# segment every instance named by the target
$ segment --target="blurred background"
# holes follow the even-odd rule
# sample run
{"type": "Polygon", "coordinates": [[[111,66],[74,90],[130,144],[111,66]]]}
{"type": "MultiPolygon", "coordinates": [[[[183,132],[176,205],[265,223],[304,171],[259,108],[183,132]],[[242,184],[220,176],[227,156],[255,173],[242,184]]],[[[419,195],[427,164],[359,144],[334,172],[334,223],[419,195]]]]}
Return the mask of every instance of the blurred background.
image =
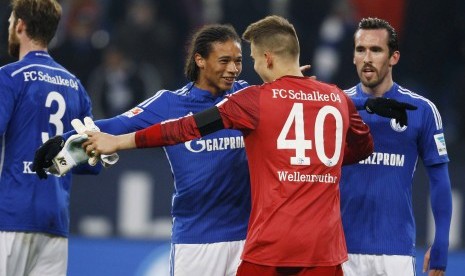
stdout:
{"type": "MultiPolygon", "coordinates": [[[[461,143],[465,141],[465,114],[463,110],[465,95],[465,0],[202,0],[62,0],[63,16],[56,36],[50,45],[50,54],[80,79],[92,98],[95,118],[108,118],[124,112],[161,89],[175,90],[188,82],[183,73],[186,43],[193,31],[206,23],[231,23],[241,35],[248,24],[267,15],[276,14],[286,17],[295,25],[301,44],[301,64],[312,64],[309,75],[315,75],[321,80],[334,83],[345,90],[359,82],[352,60],[353,34],[359,20],[364,17],[375,16],[388,20],[399,32],[401,59],[393,70],[394,80],[399,84],[432,100],[441,112],[450,160],[450,170],[453,192],[453,218],[450,236],[450,252],[448,275],[462,275],[465,268],[464,190],[465,148],[461,143]]],[[[71,227],[69,275],[168,275],[168,260],[171,219],[170,213],[171,195],[173,189],[171,173],[163,151],[159,149],[122,152],[120,163],[98,176],[75,176],[71,199],[71,227]]],[[[431,243],[434,232],[434,221],[431,214],[429,200],[429,183],[420,162],[414,180],[414,204],[417,227],[418,267],[423,265],[422,256],[427,245],[431,243]]],[[[13,61],[7,54],[8,20],[10,12],[8,0],[0,0],[0,66],[13,61]]],[[[249,58],[250,51],[245,43],[243,49],[244,63],[241,78],[253,84],[261,82],[249,58]]]]}

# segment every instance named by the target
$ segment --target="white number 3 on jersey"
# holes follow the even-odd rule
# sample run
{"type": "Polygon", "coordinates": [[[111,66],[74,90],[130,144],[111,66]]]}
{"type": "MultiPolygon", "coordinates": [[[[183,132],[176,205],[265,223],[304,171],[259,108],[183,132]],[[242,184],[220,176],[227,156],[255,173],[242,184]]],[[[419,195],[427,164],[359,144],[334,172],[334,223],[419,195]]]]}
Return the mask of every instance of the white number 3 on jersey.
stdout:
{"type": "MultiPolygon", "coordinates": [[[[55,125],[56,129],[56,131],[55,135],[59,135],[63,134],[64,128],[64,126],[62,120],[66,110],[66,103],[62,95],[57,92],[53,91],[52,90],[47,96],[45,104],[46,107],[50,108],[52,104],[53,101],[57,102],[58,106],[56,113],[52,114],[50,114],[49,123],[55,125]]],[[[42,132],[42,142],[44,143],[50,138],[48,132],[42,132]]]]}

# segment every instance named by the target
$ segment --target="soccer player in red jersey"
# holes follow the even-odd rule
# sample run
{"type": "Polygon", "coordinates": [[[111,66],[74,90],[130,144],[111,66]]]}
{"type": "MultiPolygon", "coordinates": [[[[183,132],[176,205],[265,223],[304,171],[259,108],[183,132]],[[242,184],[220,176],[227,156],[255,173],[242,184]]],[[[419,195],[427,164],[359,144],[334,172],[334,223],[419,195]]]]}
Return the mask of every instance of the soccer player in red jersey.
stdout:
{"type": "Polygon", "coordinates": [[[251,181],[252,207],[245,247],[237,275],[321,275],[342,276],[341,264],[347,260],[347,254],[340,213],[339,181],[341,174],[341,166],[364,159],[373,151],[373,143],[369,128],[364,124],[350,99],[337,87],[303,76],[299,68],[299,43],[294,27],[284,17],[270,16],[248,26],[242,38],[251,44],[251,56],[254,61],[254,69],[266,83],[243,89],[227,98],[216,106],[194,115],[156,125],[130,134],[115,136],[102,133],[87,132],[89,139],[83,145],[89,155],[93,150],[99,154],[108,154],[123,149],[153,147],[174,144],[190,140],[224,128],[234,128],[243,132],[249,164],[251,181]]]}

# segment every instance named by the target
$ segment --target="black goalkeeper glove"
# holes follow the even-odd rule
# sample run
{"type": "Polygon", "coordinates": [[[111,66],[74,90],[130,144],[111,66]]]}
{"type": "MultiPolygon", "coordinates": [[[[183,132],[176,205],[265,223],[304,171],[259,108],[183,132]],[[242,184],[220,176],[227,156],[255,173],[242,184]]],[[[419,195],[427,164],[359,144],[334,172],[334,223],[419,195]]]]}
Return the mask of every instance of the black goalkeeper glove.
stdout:
{"type": "Polygon", "coordinates": [[[44,169],[52,166],[53,162],[52,161],[55,156],[60,152],[64,145],[65,141],[62,136],[54,136],[47,141],[41,146],[36,150],[34,160],[32,166],[32,171],[36,172],[36,173],[40,179],[47,179],[47,174],[44,169]]]}
{"type": "Polygon", "coordinates": [[[393,99],[378,97],[374,98],[370,98],[366,101],[364,106],[367,112],[371,114],[376,114],[380,116],[390,118],[394,118],[401,127],[409,125],[408,124],[407,110],[416,110],[417,108],[416,106],[406,103],[397,101],[393,99]]]}

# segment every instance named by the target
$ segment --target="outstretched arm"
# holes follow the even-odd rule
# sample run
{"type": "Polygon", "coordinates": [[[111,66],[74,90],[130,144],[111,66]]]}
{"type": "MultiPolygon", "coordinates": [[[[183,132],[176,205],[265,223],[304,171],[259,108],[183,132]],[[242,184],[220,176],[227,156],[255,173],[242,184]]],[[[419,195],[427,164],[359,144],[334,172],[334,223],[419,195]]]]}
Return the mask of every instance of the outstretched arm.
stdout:
{"type": "MultiPolygon", "coordinates": [[[[99,131],[101,129],[106,132],[113,133],[124,133],[128,132],[126,127],[116,116],[114,118],[96,121],[95,123],[91,120],[86,118],[88,126],[81,125],[81,127],[73,126],[74,130],[66,132],[61,136],[56,136],[50,139],[37,150],[35,156],[32,168],[41,179],[47,178],[46,170],[52,166],[55,161],[59,160],[61,152],[66,155],[60,157],[68,157],[74,159],[62,164],[70,164],[70,166],[65,165],[63,172],[56,171],[52,173],[59,175],[67,172],[72,168],[74,174],[98,174],[101,170],[101,166],[96,166],[78,165],[90,159],[84,154],[81,156],[74,148],[74,157],[66,153],[66,151],[71,150],[77,142],[76,138],[79,134],[83,134],[87,130],[99,131]],[[70,137],[74,135],[73,142],[66,144],[71,148],[63,149],[65,141],[69,141],[70,137]]],[[[93,158],[89,164],[95,165],[97,159],[93,158]]],[[[102,164],[108,165],[105,160],[102,164]]]]}
{"type": "Polygon", "coordinates": [[[104,133],[90,132],[86,132],[89,138],[83,145],[86,151],[90,155],[93,151],[97,154],[110,154],[120,150],[139,148],[157,147],[177,144],[197,138],[201,137],[224,128],[223,122],[217,107],[215,106],[191,116],[184,117],[176,120],[172,120],[153,125],[147,128],[128,134],[115,136],[104,133]]]}

